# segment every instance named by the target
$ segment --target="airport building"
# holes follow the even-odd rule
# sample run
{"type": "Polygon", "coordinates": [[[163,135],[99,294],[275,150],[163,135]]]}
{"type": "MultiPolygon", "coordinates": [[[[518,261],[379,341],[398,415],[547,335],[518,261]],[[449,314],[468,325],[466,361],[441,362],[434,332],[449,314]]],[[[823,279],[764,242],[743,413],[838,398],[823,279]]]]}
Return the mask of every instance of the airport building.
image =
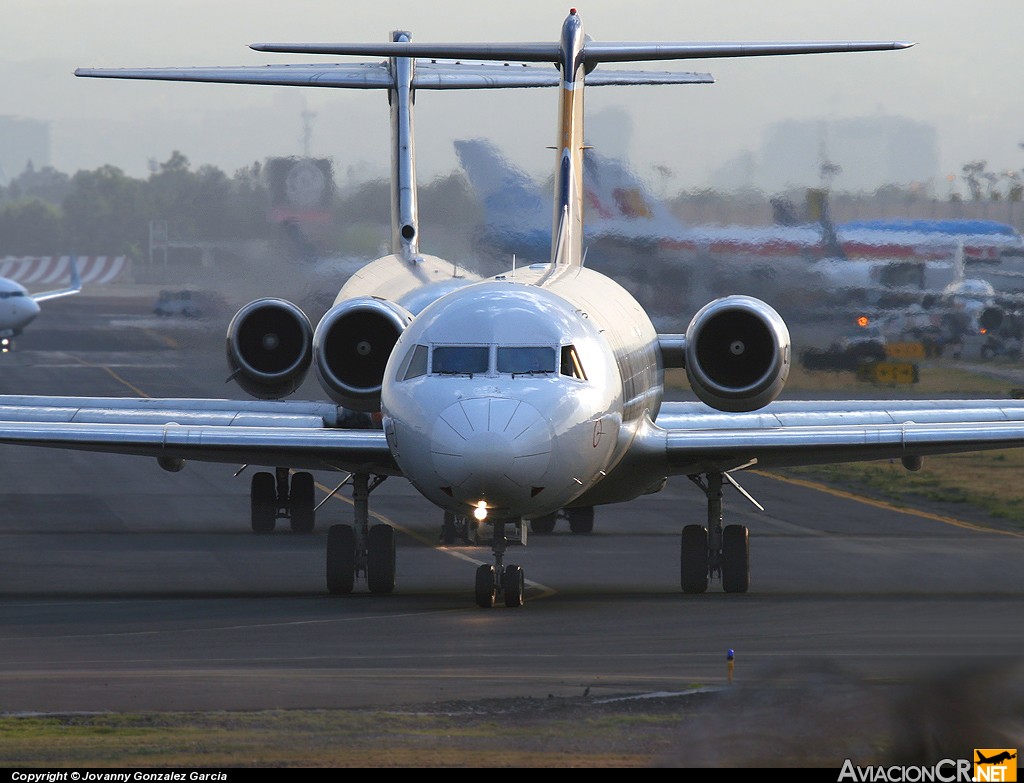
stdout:
{"type": "Polygon", "coordinates": [[[50,165],[50,155],[51,143],[49,123],[41,120],[12,116],[0,116],[0,186],[4,186],[19,175],[30,165],[37,170],[50,165]]]}

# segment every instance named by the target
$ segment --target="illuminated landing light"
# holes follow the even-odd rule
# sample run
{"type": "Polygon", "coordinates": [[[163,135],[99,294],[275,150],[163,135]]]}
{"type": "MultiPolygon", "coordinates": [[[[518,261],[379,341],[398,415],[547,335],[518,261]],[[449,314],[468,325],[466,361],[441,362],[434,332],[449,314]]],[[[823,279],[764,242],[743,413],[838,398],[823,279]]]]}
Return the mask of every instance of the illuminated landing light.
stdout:
{"type": "Polygon", "coordinates": [[[486,501],[481,501],[478,502],[476,507],[473,512],[473,517],[479,521],[482,521],[486,519],[488,512],[486,501]]]}

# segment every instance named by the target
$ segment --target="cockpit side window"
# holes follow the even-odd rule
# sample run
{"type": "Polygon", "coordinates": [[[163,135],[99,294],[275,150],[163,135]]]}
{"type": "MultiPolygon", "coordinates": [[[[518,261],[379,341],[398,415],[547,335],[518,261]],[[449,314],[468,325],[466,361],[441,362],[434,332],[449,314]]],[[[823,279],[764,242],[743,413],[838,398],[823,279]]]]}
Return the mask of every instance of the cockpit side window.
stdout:
{"type": "Polygon", "coordinates": [[[489,346],[435,346],[432,351],[431,372],[435,374],[482,374],[487,372],[489,368],[489,346]]]}
{"type": "Polygon", "coordinates": [[[520,374],[543,373],[555,373],[555,352],[552,347],[544,346],[527,346],[525,347],[498,347],[497,352],[497,372],[502,373],[520,374]]]}
{"type": "Polygon", "coordinates": [[[427,374],[428,346],[419,344],[413,347],[408,353],[398,374],[399,380],[407,380],[427,374]]]}
{"type": "Polygon", "coordinates": [[[573,345],[566,345],[561,348],[560,370],[560,374],[583,381],[588,379],[582,367],[577,351],[573,345]]]}

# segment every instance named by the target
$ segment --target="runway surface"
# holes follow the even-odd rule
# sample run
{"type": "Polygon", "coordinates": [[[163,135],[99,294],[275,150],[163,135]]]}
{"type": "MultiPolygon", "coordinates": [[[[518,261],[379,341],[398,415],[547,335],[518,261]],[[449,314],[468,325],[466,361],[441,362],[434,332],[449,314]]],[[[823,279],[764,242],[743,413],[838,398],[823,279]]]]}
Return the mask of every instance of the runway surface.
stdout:
{"type": "MultiPolygon", "coordinates": [[[[638,695],[726,685],[726,650],[735,649],[735,682],[811,688],[818,682],[921,681],[941,692],[985,679],[986,694],[1020,694],[1019,652],[1024,648],[1024,535],[994,528],[981,515],[952,520],[944,508],[913,514],[759,474],[742,473],[740,483],[767,509],[762,513],[730,488],[725,497],[726,520],[750,527],[752,582],[748,595],[726,595],[716,582],[704,596],[682,595],[679,586],[679,533],[683,524],[705,520],[704,495],[686,479],[673,479],[663,492],[620,506],[599,508],[591,535],[571,535],[565,524],[510,551],[506,561],[524,565],[528,600],[523,608],[480,610],[472,599],[475,565],[492,560],[489,547],[440,547],[440,514],[401,479],[389,479],[371,495],[371,513],[397,529],[397,588],[391,596],[370,595],[360,581],[352,596],[329,596],[324,576],[326,528],[352,514],[345,490],[323,504],[313,535],[252,535],[248,513],[249,469],[234,477],[237,466],[190,463],[181,473],[165,473],[152,459],[0,446],[4,474],[0,491],[0,710],[6,713],[87,711],[339,708],[514,697],[638,695]]],[[[0,356],[0,393],[246,397],[227,377],[223,348],[228,315],[194,323],[152,317],[147,298],[81,296],[47,308],[10,354],[0,356]]],[[[340,475],[316,473],[318,501],[332,491],[340,475]]],[[[310,380],[297,397],[318,395],[310,380]]]]}

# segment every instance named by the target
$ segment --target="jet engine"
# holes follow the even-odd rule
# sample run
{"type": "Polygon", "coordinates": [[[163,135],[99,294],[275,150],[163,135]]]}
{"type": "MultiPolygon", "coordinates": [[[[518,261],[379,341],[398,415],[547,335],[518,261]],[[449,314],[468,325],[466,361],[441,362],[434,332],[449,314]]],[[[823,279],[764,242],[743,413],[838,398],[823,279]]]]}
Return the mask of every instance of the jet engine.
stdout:
{"type": "Polygon", "coordinates": [[[1003,323],[1004,311],[999,307],[991,305],[984,308],[981,313],[978,320],[980,327],[987,332],[993,332],[998,330],[1003,323]]]}
{"type": "Polygon", "coordinates": [[[719,410],[730,412],[746,412],[759,409],[775,399],[782,390],[790,369],[791,345],[788,329],[780,315],[768,304],[754,297],[734,295],[715,300],[706,305],[693,317],[686,331],[685,348],[685,368],[692,390],[704,403],[719,410]]]}
{"type": "Polygon", "coordinates": [[[357,297],[335,305],[323,316],[313,335],[313,351],[316,373],[325,391],[338,404],[357,411],[379,412],[381,390],[385,366],[398,339],[412,319],[411,313],[400,305],[375,297],[357,297]]]}
{"type": "Polygon", "coordinates": [[[312,361],[312,327],[307,317],[299,307],[286,300],[275,298],[261,298],[246,304],[234,316],[229,324],[227,334],[227,356],[232,376],[245,391],[255,397],[263,399],[274,399],[290,395],[303,383],[312,361]]]}

